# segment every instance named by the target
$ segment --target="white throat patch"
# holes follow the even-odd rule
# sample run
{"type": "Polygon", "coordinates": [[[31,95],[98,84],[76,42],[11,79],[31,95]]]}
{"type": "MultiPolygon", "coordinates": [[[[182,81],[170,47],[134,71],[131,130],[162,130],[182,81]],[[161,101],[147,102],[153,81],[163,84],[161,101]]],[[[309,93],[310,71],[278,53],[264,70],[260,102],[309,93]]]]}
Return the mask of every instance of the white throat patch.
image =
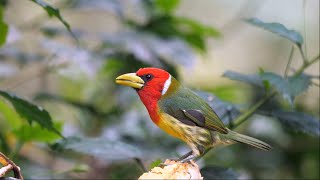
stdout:
{"type": "Polygon", "coordinates": [[[162,95],[164,95],[167,91],[169,88],[171,84],[171,75],[169,75],[169,77],[166,81],[165,83],[162,91],[162,95]]]}

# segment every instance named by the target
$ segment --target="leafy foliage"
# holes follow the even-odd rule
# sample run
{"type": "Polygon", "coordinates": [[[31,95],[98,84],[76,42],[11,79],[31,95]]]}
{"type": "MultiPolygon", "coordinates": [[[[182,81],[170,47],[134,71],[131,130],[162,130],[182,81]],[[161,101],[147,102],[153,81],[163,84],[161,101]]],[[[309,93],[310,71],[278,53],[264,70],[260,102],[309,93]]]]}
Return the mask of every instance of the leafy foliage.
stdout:
{"type": "Polygon", "coordinates": [[[23,99],[12,94],[10,94],[4,91],[0,90],[0,95],[5,98],[12,103],[12,104],[21,117],[24,118],[31,124],[34,122],[38,123],[41,127],[53,132],[54,132],[59,135],[62,136],[58,130],[54,127],[51,117],[47,111],[41,107],[35,105],[23,99]]]}
{"type": "Polygon", "coordinates": [[[292,105],[293,103],[294,97],[307,90],[309,86],[311,83],[311,78],[308,76],[303,74],[291,76],[287,78],[284,78],[276,74],[269,72],[265,72],[267,73],[261,73],[260,75],[262,80],[266,80],[267,81],[277,89],[288,102],[292,105]]]}
{"type": "Polygon", "coordinates": [[[172,13],[173,9],[174,11],[175,9],[178,5],[180,2],[180,0],[155,0],[156,5],[158,8],[166,13],[172,13]]]}
{"type": "Polygon", "coordinates": [[[303,43],[303,38],[300,33],[294,30],[290,30],[288,29],[283,25],[279,23],[266,23],[256,18],[252,18],[247,20],[247,22],[251,24],[269,31],[279,35],[291,41],[299,46],[301,46],[303,43]]]}
{"type": "MultiPolygon", "coordinates": [[[[147,121],[149,117],[136,96],[114,84],[114,77],[122,73],[134,72],[141,67],[156,66],[165,69],[179,79],[179,67],[191,67],[195,64],[197,53],[207,52],[207,38],[221,37],[220,33],[216,28],[208,26],[190,18],[178,16],[176,12],[181,0],[135,0],[129,1],[107,0],[70,0],[60,4],[70,12],[74,12],[85,9],[91,12],[103,11],[115,18],[119,26],[116,32],[104,32],[98,33],[85,23],[83,30],[71,28],[59,9],[50,5],[44,0],[31,0],[45,10],[49,16],[57,18],[65,26],[60,28],[54,27],[37,27],[46,21],[41,18],[29,21],[33,28],[39,28],[43,33],[28,42],[31,46],[36,45],[35,52],[31,53],[16,45],[1,48],[0,53],[4,61],[13,59],[19,70],[33,62],[48,64],[46,73],[38,75],[45,88],[34,87],[37,100],[46,101],[51,113],[65,121],[64,125],[60,122],[53,122],[48,112],[28,101],[1,90],[0,95],[10,102],[0,100],[1,121],[0,125],[5,130],[0,132],[0,150],[19,152],[19,146],[25,142],[38,142],[51,143],[60,140],[51,146],[55,152],[49,155],[63,157],[69,164],[77,160],[71,155],[77,151],[77,156],[92,156],[98,160],[103,159],[97,163],[85,158],[77,158],[89,164],[92,168],[80,168],[78,172],[89,171],[89,178],[129,178],[136,177],[140,170],[128,163],[130,159],[141,158],[148,161],[160,158],[176,157],[187,149],[185,145],[157,130],[155,126],[147,121]],[[81,47],[73,42],[64,42],[69,35],[81,37],[81,47]],[[14,150],[11,141],[5,137],[12,137],[18,141],[14,150]],[[62,139],[59,132],[63,127],[64,133],[70,137],[62,139]],[[47,82],[52,83],[50,73],[54,75],[54,89],[47,82]],[[101,175],[101,177],[92,177],[92,174],[101,175]],[[80,75],[71,73],[86,72],[80,75]]],[[[311,83],[311,76],[305,74],[304,70],[317,60],[306,61],[291,77],[263,71],[255,74],[244,74],[232,71],[225,71],[224,77],[254,86],[247,93],[251,102],[246,102],[240,105],[224,101],[209,92],[195,91],[198,95],[205,99],[230,129],[237,127],[236,120],[246,120],[254,114],[265,115],[267,120],[271,117],[276,117],[284,127],[296,132],[319,136],[319,119],[305,113],[296,111],[295,105],[301,110],[299,102],[293,103],[296,96],[306,92],[311,83]],[[282,102],[277,93],[283,97],[293,105],[290,112],[282,102]],[[253,103],[251,107],[245,103],[253,103]]],[[[261,174],[267,174],[267,164],[260,160],[266,158],[272,163],[272,172],[276,167],[281,172],[292,173],[292,169],[316,169],[305,165],[311,165],[308,162],[318,158],[318,153],[309,153],[315,149],[305,151],[308,157],[296,156],[291,149],[305,148],[297,143],[286,147],[288,140],[301,143],[294,134],[286,134],[286,132],[277,132],[277,128],[268,129],[267,124],[262,127],[271,134],[268,142],[278,149],[274,142],[281,142],[282,147],[281,151],[272,151],[265,155],[244,149],[231,149],[239,146],[234,146],[222,152],[217,148],[217,156],[225,167],[241,165],[255,179],[261,174]],[[257,161],[263,168],[263,173],[258,172],[257,161]]],[[[255,18],[246,20],[251,24],[281,36],[300,46],[303,44],[303,38],[297,31],[289,29],[279,23],[268,23],[255,18]]],[[[240,175],[231,169],[208,165],[206,161],[201,172],[206,179],[237,179],[240,175]]],[[[6,37],[7,23],[3,22],[3,9],[0,9],[0,40],[6,37]]],[[[150,165],[157,166],[162,161],[158,159],[150,165]]],[[[24,25],[18,28],[24,33],[24,25]]],[[[313,148],[318,146],[306,142],[313,148]]],[[[314,136],[307,139],[313,142],[314,136]]],[[[28,167],[32,160],[27,160],[28,167]]],[[[287,67],[291,68],[290,60],[287,67]]],[[[227,100],[233,100],[232,96],[227,100]]]]}
{"type": "Polygon", "coordinates": [[[73,36],[74,37],[75,37],[72,32],[71,29],[71,28],[68,22],[61,16],[60,11],[60,10],[50,5],[43,0],[30,0],[33,2],[37,4],[43,8],[47,13],[49,16],[50,17],[56,17],[65,27],[73,36]]]}
{"type": "Polygon", "coordinates": [[[206,43],[205,39],[208,37],[219,37],[220,33],[215,29],[201,24],[191,19],[184,18],[171,16],[167,15],[161,16],[156,16],[151,19],[148,23],[142,26],[137,26],[138,30],[146,31],[154,33],[159,36],[165,38],[180,38],[187,42],[191,46],[199,50],[206,51],[206,43]]]}
{"type": "MultiPolygon", "coordinates": [[[[42,142],[46,142],[48,143],[53,142],[60,138],[62,138],[57,134],[52,132],[47,129],[45,129],[39,125],[37,124],[32,124],[34,125],[26,126],[22,126],[18,129],[14,131],[14,132],[19,140],[25,142],[35,141],[42,142]]],[[[63,124],[61,123],[54,123],[53,126],[56,130],[61,130],[63,124]]]]}
{"type": "Polygon", "coordinates": [[[104,45],[109,48],[114,47],[116,51],[120,51],[123,53],[131,54],[138,60],[150,65],[156,66],[160,67],[164,65],[163,60],[168,63],[176,65],[181,64],[185,66],[191,66],[195,60],[195,57],[193,53],[191,48],[182,41],[178,39],[173,39],[165,40],[158,37],[154,35],[148,33],[144,33],[133,31],[129,32],[125,32],[114,35],[107,36],[103,40],[104,45]]]}
{"type": "Polygon", "coordinates": [[[267,87],[269,86],[265,84],[270,84],[277,89],[277,91],[281,93],[285,100],[286,100],[292,105],[295,97],[308,89],[308,88],[311,84],[311,80],[310,76],[303,74],[295,75],[288,77],[284,78],[277,74],[270,72],[262,72],[258,74],[253,74],[247,75],[239,73],[232,71],[226,71],[223,75],[223,76],[233,80],[239,81],[256,86],[257,87],[264,88],[262,87],[267,87]]]}
{"type": "Polygon", "coordinates": [[[51,146],[53,149],[61,151],[62,150],[71,150],[73,151],[90,155],[98,159],[109,160],[126,160],[126,159],[142,157],[141,151],[134,146],[127,143],[120,142],[116,141],[111,141],[105,138],[101,137],[97,138],[77,137],[69,137],[65,139],[64,139],[59,142],[56,143],[51,146]]]}
{"type": "Polygon", "coordinates": [[[277,111],[273,111],[271,115],[279,119],[283,126],[289,130],[293,131],[306,133],[312,135],[319,136],[320,134],[320,120],[307,114],[299,112],[293,112],[277,111]]]}
{"type": "Polygon", "coordinates": [[[3,9],[1,5],[0,6],[0,48],[6,41],[7,34],[8,32],[8,25],[4,22],[3,9]]]}
{"type": "Polygon", "coordinates": [[[253,85],[257,86],[258,87],[263,87],[263,82],[262,84],[261,79],[258,75],[254,74],[248,75],[232,71],[229,70],[225,72],[224,71],[223,76],[228,78],[232,80],[239,81],[253,85]]]}

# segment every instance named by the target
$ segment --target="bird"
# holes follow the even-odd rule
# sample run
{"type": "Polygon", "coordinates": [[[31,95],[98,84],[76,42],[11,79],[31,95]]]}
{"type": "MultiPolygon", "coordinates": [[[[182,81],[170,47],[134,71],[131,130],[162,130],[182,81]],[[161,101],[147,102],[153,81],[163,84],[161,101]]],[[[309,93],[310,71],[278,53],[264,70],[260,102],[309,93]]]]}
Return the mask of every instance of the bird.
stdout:
{"type": "Polygon", "coordinates": [[[238,142],[246,144],[262,150],[270,150],[271,146],[263,141],[238,133],[229,129],[221,120],[214,110],[209,105],[206,101],[189,89],[180,84],[177,79],[176,79],[166,71],[162,69],[153,67],[140,68],[140,69],[134,73],[128,73],[118,76],[115,81],[117,84],[131,87],[136,90],[136,91],[147,110],[152,121],[161,129],[168,134],[185,142],[192,150],[178,159],[179,162],[186,162],[200,158],[209,150],[218,145],[229,145],[238,142]]]}

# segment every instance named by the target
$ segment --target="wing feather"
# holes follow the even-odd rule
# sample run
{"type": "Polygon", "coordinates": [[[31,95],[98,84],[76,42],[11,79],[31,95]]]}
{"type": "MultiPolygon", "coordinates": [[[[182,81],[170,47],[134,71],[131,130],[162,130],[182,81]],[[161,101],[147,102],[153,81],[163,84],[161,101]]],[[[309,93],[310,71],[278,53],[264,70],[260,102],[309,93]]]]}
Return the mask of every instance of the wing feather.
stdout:
{"type": "Polygon", "coordinates": [[[197,95],[190,90],[186,88],[181,87],[180,89],[170,95],[160,99],[158,103],[161,110],[188,125],[202,127],[211,130],[226,134],[229,132],[226,127],[214,111],[207,103],[207,102],[197,95]]]}

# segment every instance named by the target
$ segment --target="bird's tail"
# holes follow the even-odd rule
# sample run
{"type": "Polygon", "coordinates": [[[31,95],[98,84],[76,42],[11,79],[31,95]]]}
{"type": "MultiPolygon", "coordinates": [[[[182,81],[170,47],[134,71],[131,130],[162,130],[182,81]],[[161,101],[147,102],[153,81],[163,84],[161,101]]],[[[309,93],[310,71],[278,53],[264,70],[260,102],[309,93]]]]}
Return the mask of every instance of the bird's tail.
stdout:
{"type": "Polygon", "coordinates": [[[228,134],[225,134],[228,138],[234,141],[250,145],[251,146],[267,151],[271,149],[272,147],[268,144],[264,142],[254,138],[241,134],[238,133],[233,131],[229,130],[228,134]]]}

